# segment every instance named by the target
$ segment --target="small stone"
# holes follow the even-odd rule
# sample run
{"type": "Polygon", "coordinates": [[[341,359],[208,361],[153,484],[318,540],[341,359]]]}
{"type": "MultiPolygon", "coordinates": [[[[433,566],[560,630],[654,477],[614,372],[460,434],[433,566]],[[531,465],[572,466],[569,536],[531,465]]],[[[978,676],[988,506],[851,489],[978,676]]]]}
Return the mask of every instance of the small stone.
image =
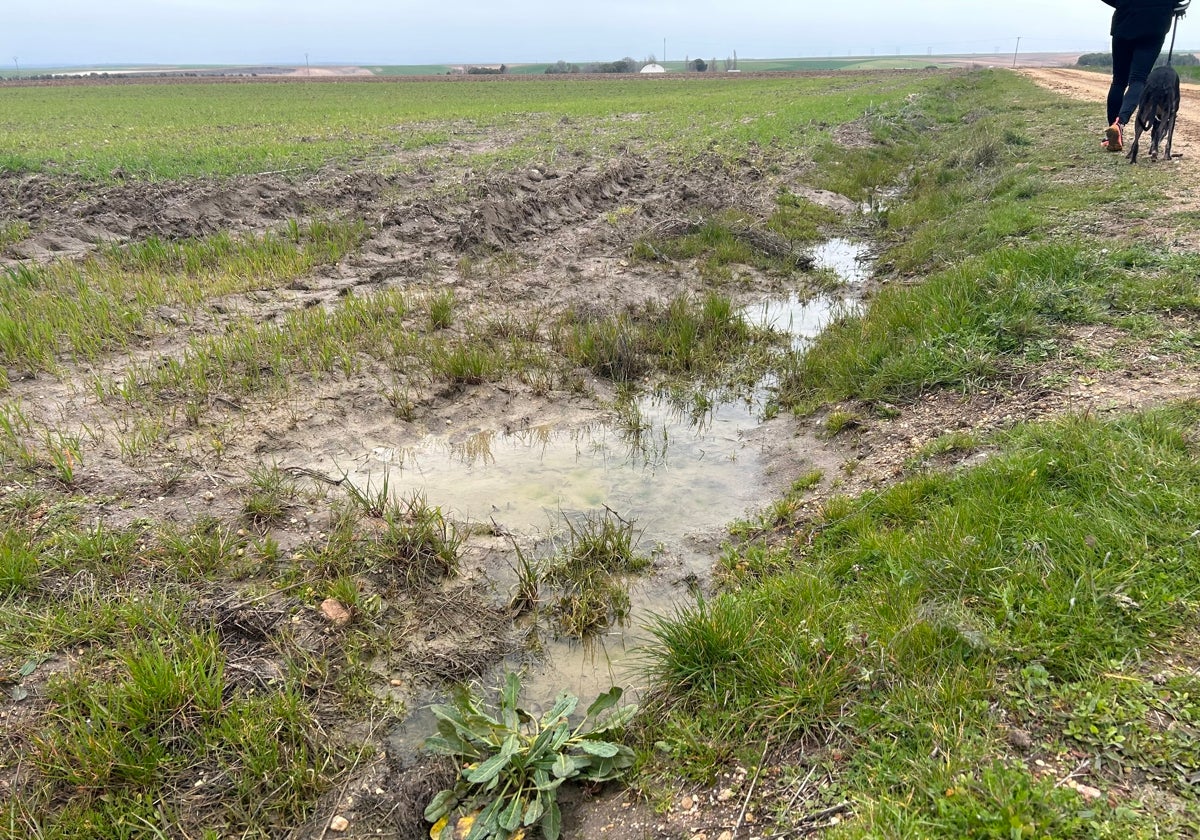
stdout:
{"type": "Polygon", "coordinates": [[[734,796],[734,791],[730,788],[727,787],[720,790],[717,795],[717,800],[721,802],[725,802],[729,800],[734,796]]]}
{"type": "Polygon", "coordinates": [[[346,818],[340,815],[337,815],[332,818],[329,824],[329,829],[332,831],[341,833],[346,831],[349,827],[350,823],[346,818]]]}
{"type": "Polygon", "coordinates": [[[393,687],[399,687],[403,686],[403,681],[399,679],[390,679],[389,684],[393,687]]]}
{"type": "Polygon", "coordinates": [[[331,598],[327,598],[320,604],[320,612],[325,619],[336,627],[341,627],[347,625],[351,619],[351,612],[342,604],[338,600],[331,598]]]}
{"type": "Polygon", "coordinates": [[[215,496],[211,491],[205,491],[203,495],[203,499],[210,502],[214,500],[215,496]]]}
{"type": "Polygon", "coordinates": [[[1083,784],[1077,784],[1072,787],[1083,797],[1090,800],[1095,800],[1101,798],[1103,795],[1099,789],[1083,784]]]}
{"type": "Polygon", "coordinates": [[[693,835],[689,840],[707,840],[707,834],[703,832],[700,832],[693,835]]]}
{"type": "Polygon", "coordinates": [[[681,810],[690,811],[693,807],[695,803],[693,797],[689,795],[682,797],[680,804],[681,810]]]}
{"type": "Polygon", "coordinates": [[[1008,732],[1007,739],[1009,744],[1016,749],[1023,752],[1028,751],[1032,746],[1032,739],[1029,733],[1021,729],[1013,729],[1008,732]]]}
{"type": "Polygon", "coordinates": [[[734,840],[734,836],[731,830],[725,830],[718,836],[717,840],[734,840]]]}

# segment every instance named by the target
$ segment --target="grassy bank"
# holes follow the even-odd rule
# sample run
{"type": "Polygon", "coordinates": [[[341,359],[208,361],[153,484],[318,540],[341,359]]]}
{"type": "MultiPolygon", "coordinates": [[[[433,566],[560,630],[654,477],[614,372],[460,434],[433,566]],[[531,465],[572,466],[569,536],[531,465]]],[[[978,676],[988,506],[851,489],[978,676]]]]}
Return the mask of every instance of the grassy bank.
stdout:
{"type": "MultiPolygon", "coordinates": [[[[656,710],[647,723],[648,779],[680,774],[710,782],[734,758],[755,766],[763,753],[778,756],[786,793],[805,810],[775,812],[782,828],[808,813],[837,815],[836,837],[1031,837],[1184,836],[1200,825],[1192,772],[1200,750],[1193,697],[1200,686],[1190,663],[1200,581],[1196,404],[1189,402],[1125,416],[1070,416],[989,434],[949,433],[935,447],[977,464],[947,472],[918,457],[894,486],[855,497],[833,495],[816,509],[776,506],[773,519],[740,525],[722,561],[726,581],[717,595],[657,621],[649,671],[656,710]]],[[[877,115],[874,147],[847,155],[829,147],[825,184],[874,203],[886,247],[880,258],[888,279],[860,312],[840,318],[797,361],[782,383],[780,403],[804,414],[832,403],[857,416],[901,417],[915,399],[938,392],[1013,389],[1085,370],[1119,368],[1130,349],[1169,352],[1183,366],[1195,361],[1196,260],[1144,237],[1169,173],[1130,166],[1092,151],[1088,106],[1060,103],[1006,74],[981,74],[949,82],[938,94],[877,115]],[[1105,350],[1075,343],[1072,327],[1101,324],[1117,338],[1105,350]],[[1129,221],[1128,237],[1113,239],[1095,217],[1116,212],[1129,221]]]]}

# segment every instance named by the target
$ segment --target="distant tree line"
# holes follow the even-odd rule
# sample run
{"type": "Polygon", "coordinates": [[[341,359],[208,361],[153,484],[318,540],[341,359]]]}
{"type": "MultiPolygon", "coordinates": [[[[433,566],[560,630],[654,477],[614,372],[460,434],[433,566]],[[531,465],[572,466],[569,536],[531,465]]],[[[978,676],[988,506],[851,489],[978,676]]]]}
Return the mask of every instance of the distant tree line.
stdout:
{"type": "MultiPolygon", "coordinates": [[[[1086,67],[1111,67],[1113,63],[1112,53],[1089,53],[1080,56],[1077,61],[1077,66],[1086,67]]],[[[1200,65],[1200,60],[1192,53],[1182,53],[1172,57],[1171,65],[1186,67],[1200,65]]],[[[1166,64],[1166,54],[1159,56],[1155,66],[1166,64]]]]}
{"type": "Polygon", "coordinates": [[[486,66],[468,66],[465,72],[470,75],[502,75],[507,73],[507,65],[501,64],[498,68],[486,66]]]}

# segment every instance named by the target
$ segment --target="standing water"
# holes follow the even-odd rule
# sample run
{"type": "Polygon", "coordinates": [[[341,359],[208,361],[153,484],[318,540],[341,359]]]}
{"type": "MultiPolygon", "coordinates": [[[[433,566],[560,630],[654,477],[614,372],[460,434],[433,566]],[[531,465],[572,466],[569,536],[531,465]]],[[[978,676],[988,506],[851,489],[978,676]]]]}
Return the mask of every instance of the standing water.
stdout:
{"type": "MultiPolygon", "coordinates": [[[[631,579],[629,622],[587,642],[547,640],[540,666],[530,668],[524,683],[528,699],[539,706],[564,689],[587,700],[612,684],[631,686],[630,652],[648,639],[642,625],[653,614],[669,613],[678,602],[692,598],[682,581],[706,578],[714,557],[695,548],[689,537],[710,534],[768,501],[765,458],[749,433],[761,425],[765,386],[753,398],[710,404],[700,412],[684,411],[657,396],[644,396],[636,403],[635,423],[608,421],[569,428],[540,426],[513,433],[483,432],[460,444],[432,435],[408,448],[381,442],[369,451],[347,454],[338,460],[349,481],[363,489],[378,490],[385,478],[389,489],[405,498],[417,492],[455,521],[490,522],[519,537],[536,538],[562,530],[563,516],[614,511],[636,527],[638,554],[654,554],[674,560],[671,574],[631,579]]],[[[853,306],[854,292],[845,299],[771,298],[743,311],[751,322],[788,332],[798,347],[815,337],[833,317],[853,306]]],[[[852,287],[866,279],[865,245],[835,238],[814,251],[816,266],[832,269],[852,287]]],[[[419,715],[396,737],[397,745],[415,745],[433,727],[419,715]]]]}

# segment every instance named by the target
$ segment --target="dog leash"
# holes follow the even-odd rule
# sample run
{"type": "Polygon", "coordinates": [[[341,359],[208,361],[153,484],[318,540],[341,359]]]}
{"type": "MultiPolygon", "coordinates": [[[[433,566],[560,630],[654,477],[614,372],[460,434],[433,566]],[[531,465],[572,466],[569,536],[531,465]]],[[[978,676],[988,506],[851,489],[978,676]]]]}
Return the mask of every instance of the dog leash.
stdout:
{"type": "Polygon", "coordinates": [[[1190,1],[1182,5],[1180,9],[1175,12],[1170,45],[1166,63],[1170,67],[1173,55],[1173,48],[1175,41],[1178,24],[1179,20],[1186,14],[1187,8],[1190,5],[1190,1]]]}

